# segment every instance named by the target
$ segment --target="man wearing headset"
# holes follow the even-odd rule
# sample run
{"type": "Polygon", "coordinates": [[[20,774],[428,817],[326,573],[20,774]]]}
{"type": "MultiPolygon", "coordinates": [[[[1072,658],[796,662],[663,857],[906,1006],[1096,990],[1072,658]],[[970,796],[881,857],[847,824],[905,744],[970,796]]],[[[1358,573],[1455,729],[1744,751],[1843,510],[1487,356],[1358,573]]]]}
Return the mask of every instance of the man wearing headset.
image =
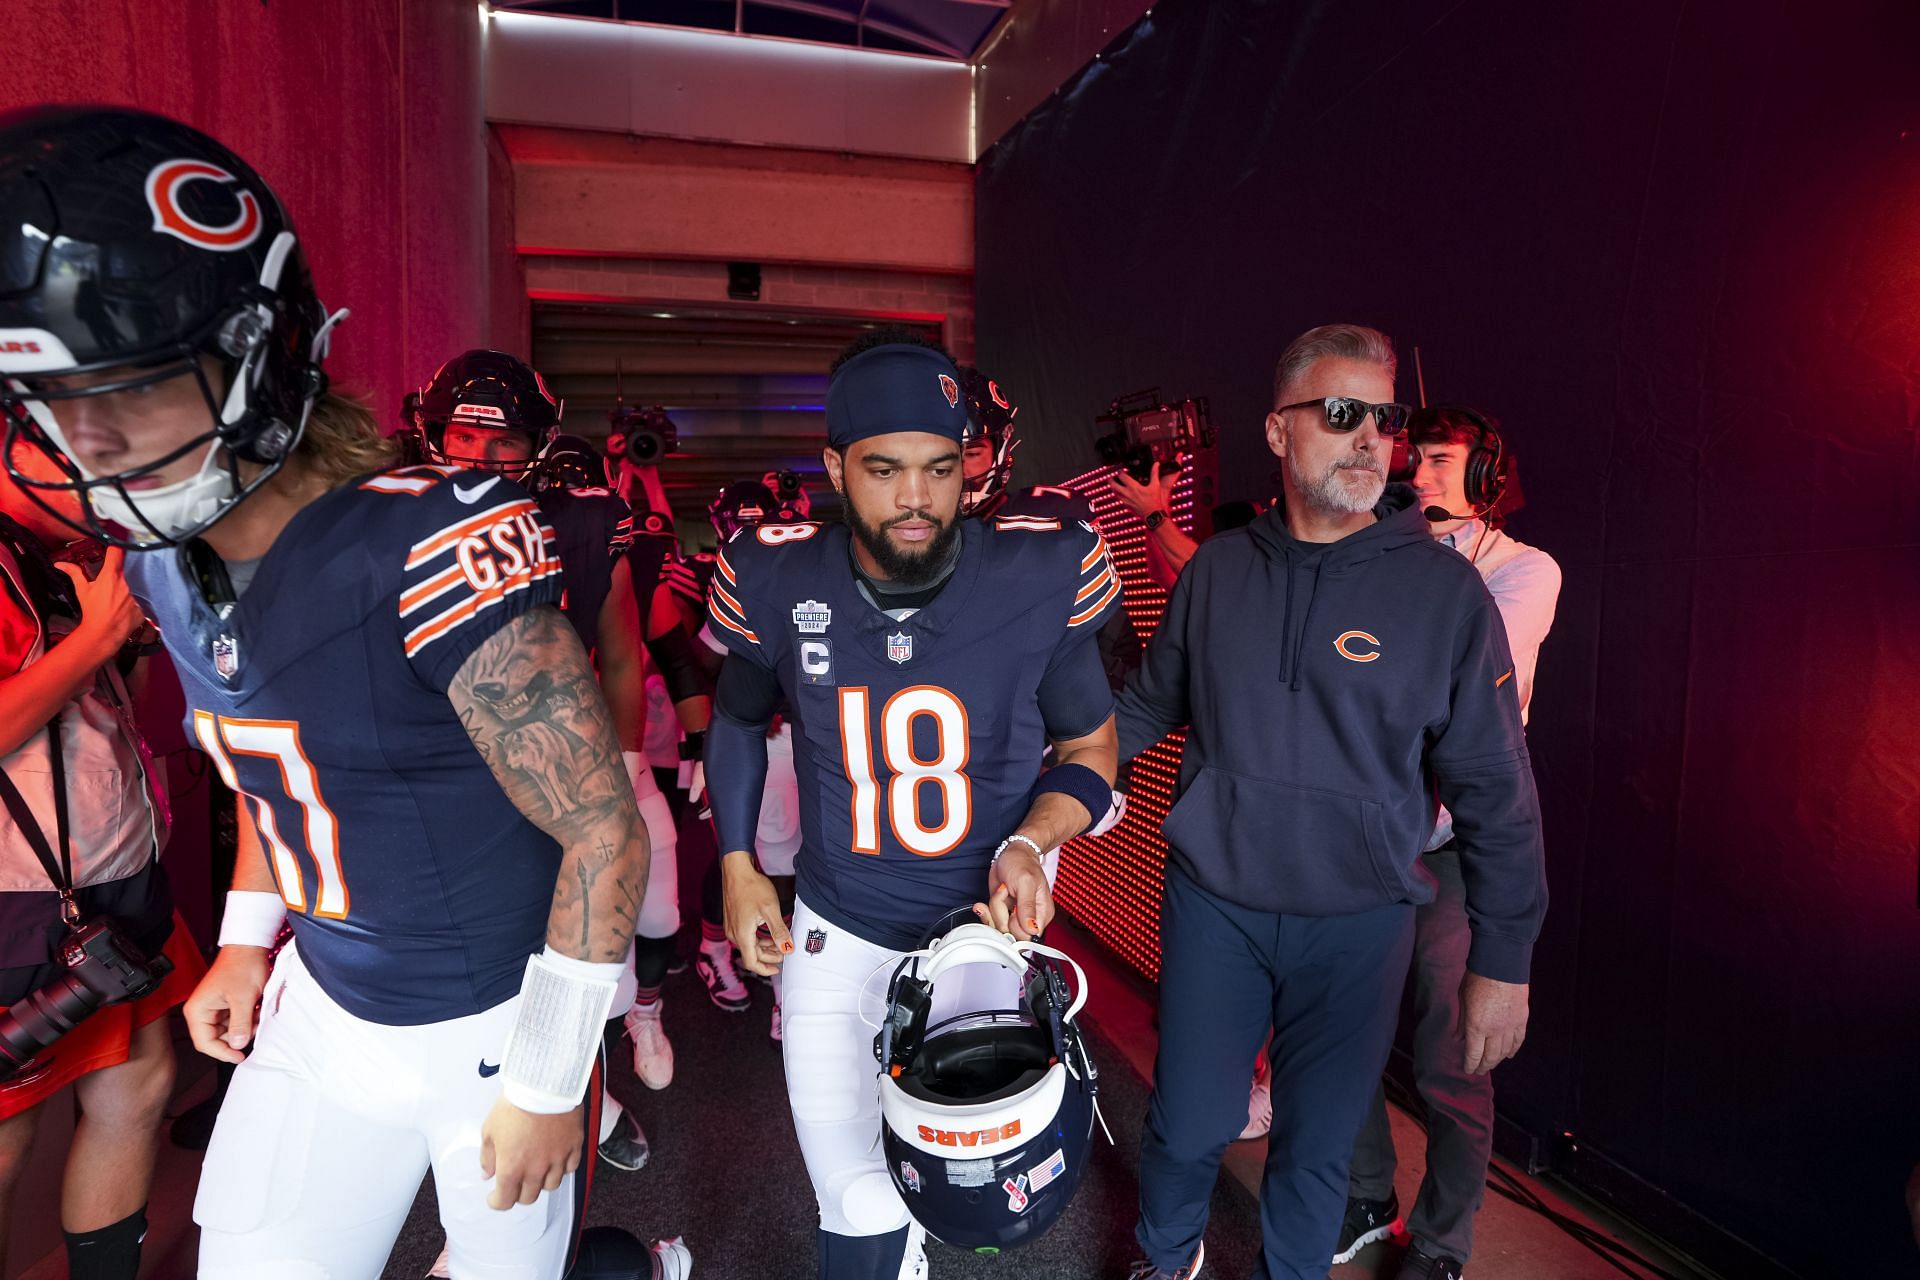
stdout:
{"type": "MultiPolygon", "coordinates": [[[[1470,938],[1460,846],[1454,837],[1452,815],[1442,807],[1422,861],[1439,885],[1435,900],[1417,908],[1411,981],[1415,1080],[1428,1117],[1427,1169],[1409,1220],[1413,1245],[1400,1274],[1458,1278],[1471,1252],[1474,1218],[1483,1199],[1492,1141],[1493,1095],[1491,1075],[1468,1073],[1457,1027],[1470,938]]],[[[1411,414],[1407,429],[1413,488],[1435,538],[1470,560],[1491,592],[1505,625],[1523,724],[1527,716],[1539,648],[1552,625],[1562,571],[1549,554],[1513,539],[1500,528],[1507,467],[1504,445],[1495,425],[1470,409],[1442,405],[1411,414]]],[[[1348,1207],[1334,1261],[1348,1262],[1367,1244],[1400,1231],[1399,1205],[1394,1189],[1396,1159],[1383,1092],[1377,1092],[1352,1154],[1348,1207]]]]}

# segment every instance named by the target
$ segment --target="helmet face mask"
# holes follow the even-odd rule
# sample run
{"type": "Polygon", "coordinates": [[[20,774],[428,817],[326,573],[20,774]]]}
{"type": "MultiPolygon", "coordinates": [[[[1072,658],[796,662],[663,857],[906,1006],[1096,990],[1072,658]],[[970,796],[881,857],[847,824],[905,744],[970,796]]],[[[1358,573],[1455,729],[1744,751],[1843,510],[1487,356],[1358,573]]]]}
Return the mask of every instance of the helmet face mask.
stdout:
{"type": "Polygon", "coordinates": [[[202,531],[258,484],[262,469],[242,467],[236,453],[221,446],[218,396],[202,360],[190,356],[155,368],[107,371],[95,379],[70,371],[53,380],[15,379],[2,395],[10,399],[3,450],[11,476],[28,497],[84,534],[112,542],[122,540],[115,528],[126,530],[132,543],[143,545],[177,542],[202,531]],[[135,456],[160,448],[158,456],[107,472],[88,468],[85,442],[102,428],[80,428],[76,421],[83,413],[102,422],[105,431],[123,438],[135,456]],[[52,466],[35,475],[22,474],[18,459],[27,450],[37,451],[52,466]],[[119,408],[131,402],[138,406],[130,413],[119,408]],[[182,476],[182,463],[193,467],[182,476]]]}
{"type": "Polygon", "coordinates": [[[487,349],[472,349],[446,362],[419,392],[415,423],[422,454],[432,463],[495,472],[521,482],[530,480],[558,435],[564,407],[530,366],[508,353],[487,349]],[[471,451],[490,432],[517,433],[529,438],[528,453],[510,459],[495,455],[491,449],[477,454],[471,451]]]}
{"type": "Polygon", "coordinates": [[[890,1177],[915,1220],[934,1237],[954,1247],[993,1252],[1025,1245],[1045,1232],[1066,1209],[1088,1162],[1096,1113],[1097,1075],[1074,1021],[1085,995],[1085,975],[1069,957],[1037,943],[1019,943],[981,924],[964,924],[902,961],[890,985],[887,1015],[875,1048],[881,1060],[882,1141],[890,1177]],[[996,963],[1020,975],[1019,1009],[962,1011],[928,1027],[928,1014],[942,974],[983,963],[996,963]],[[1069,988],[1058,959],[1080,974],[1077,994],[1069,988]]]}
{"type": "Polygon", "coordinates": [[[800,518],[790,506],[782,505],[768,486],[758,480],[740,480],[724,486],[709,506],[708,515],[721,545],[726,544],[743,529],[769,522],[791,522],[800,518]]]}
{"type": "Polygon", "coordinates": [[[289,220],[273,193],[242,160],[203,133],[159,116],[125,108],[36,108],[0,116],[0,414],[6,428],[0,459],[27,496],[86,535],[120,546],[177,545],[209,528],[270,478],[293,452],[326,382],[321,369],[332,324],[315,296],[289,220]],[[95,413],[128,441],[130,455],[154,455],[128,468],[114,469],[69,428],[95,413]],[[60,478],[21,467],[29,453],[45,454],[60,478]],[[139,413],[126,408],[143,398],[156,402],[139,413]],[[197,468],[182,476],[179,464],[198,458],[197,468]]]}
{"type": "Polygon", "coordinates": [[[435,464],[481,471],[496,472],[518,481],[525,480],[544,460],[542,442],[529,433],[492,425],[483,425],[471,419],[457,418],[451,422],[430,423],[422,428],[424,454],[435,464]],[[509,447],[517,443],[524,448],[509,447]]]}
{"type": "Polygon", "coordinates": [[[969,422],[963,437],[963,466],[966,471],[961,510],[963,517],[979,514],[991,506],[1010,485],[1017,441],[1014,423],[1018,410],[998,385],[973,366],[961,366],[962,384],[967,401],[969,422]],[[976,466],[984,455],[985,467],[976,466]]]}
{"type": "Polygon", "coordinates": [[[569,490],[596,489],[605,487],[605,462],[588,441],[575,436],[562,434],[555,437],[541,454],[537,466],[530,477],[532,487],[540,491],[552,489],[569,490]]]}

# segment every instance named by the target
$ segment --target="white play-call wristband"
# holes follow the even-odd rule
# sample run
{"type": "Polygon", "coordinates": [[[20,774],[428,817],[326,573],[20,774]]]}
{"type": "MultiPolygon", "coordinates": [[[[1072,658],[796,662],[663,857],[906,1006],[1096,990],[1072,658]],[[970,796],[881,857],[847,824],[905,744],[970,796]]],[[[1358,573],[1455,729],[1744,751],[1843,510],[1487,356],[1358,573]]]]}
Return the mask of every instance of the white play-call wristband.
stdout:
{"type": "Polygon", "coordinates": [[[229,891],[226,895],[218,941],[218,946],[241,945],[270,949],[277,940],[286,917],[286,905],[279,893],[259,891],[229,891]]]}
{"type": "Polygon", "coordinates": [[[514,1026],[503,1054],[503,1093],[506,1100],[522,1110],[537,1114],[562,1114],[578,1106],[584,1096],[616,992],[623,963],[590,963],[548,949],[529,958],[514,1026]]]}

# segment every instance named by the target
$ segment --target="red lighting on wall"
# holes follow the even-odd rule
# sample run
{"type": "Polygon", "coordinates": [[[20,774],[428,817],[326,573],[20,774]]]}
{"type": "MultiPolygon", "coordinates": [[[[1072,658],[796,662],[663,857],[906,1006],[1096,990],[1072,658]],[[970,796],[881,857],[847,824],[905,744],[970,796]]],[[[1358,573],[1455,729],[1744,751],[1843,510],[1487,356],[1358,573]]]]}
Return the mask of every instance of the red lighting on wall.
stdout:
{"type": "MultiPolygon", "coordinates": [[[[1166,847],[1161,828],[1174,799],[1185,735],[1177,731],[1134,758],[1127,788],[1127,811],[1121,823],[1107,835],[1071,840],[1061,855],[1055,898],[1084,926],[1150,979],[1157,979],[1160,960],[1158,917],[1163,890],[1166,847]]],[[[1146,528],[1141,520],[1113,497],[1109,481],[1116,469],[1102,466],[1063,483],[1089,500],[1125,586],[1124,605],[1138,635],[1148,641],[1165,612],[1170,593],[1149,577],[1146,528]]],[[[1201,464],[1212,464],[1212,455],[1201,455],[1180,474],[1173,491],[1171,518],[1184,530],[1198,536],[1195,490],[1212,491],[1211,476],[1201,464]]]]}

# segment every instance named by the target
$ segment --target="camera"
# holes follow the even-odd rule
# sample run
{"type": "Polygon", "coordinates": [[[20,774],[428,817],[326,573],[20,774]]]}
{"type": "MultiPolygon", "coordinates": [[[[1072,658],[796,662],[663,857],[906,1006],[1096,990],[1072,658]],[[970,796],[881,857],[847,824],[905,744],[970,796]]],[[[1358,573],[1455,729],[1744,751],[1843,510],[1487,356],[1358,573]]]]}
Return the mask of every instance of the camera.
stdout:
{"type": "Polygon", "coordinates": [[[797,472],[790,469],[783,469],[768,473],[765,482],[781,505],[789,506],[798,500],[802,492],[802,481],[797,472]]]}
{"type": "Polygon", "coordinates": [[[62,971],[45,985],[21,998],[0,1014],[0,1081],[19,1073],[38,1054],[106,1004],[147,996],[175,966],[164,955],[148,960],[139,948],[109,920],[101,919],[79,924],[61,946],[62,971]]]}
{"type": "Polygon", "coordinates": [[[656,466],[679,445],[677,428],[662,408],[639,409],[620,406],[611,413],[607,451],[610,458],[623,459],[635,466],[656,466]]]}
{"type": "Polygon", "coordinates": [[[1147,481],[1154,463],[1159,463],[1164,474],[1178,469],[1182,460],[1198,450],[1212,447],[1216,438],[1205,398],[1188,399],[1174,404],[1163,402],[1158,388],[1118,398],[1096,420],[1096,426],[1108,428],[1094,439],[1096,451],[1103,462],[1123,468],[1138,481],[1147,481]]]}

